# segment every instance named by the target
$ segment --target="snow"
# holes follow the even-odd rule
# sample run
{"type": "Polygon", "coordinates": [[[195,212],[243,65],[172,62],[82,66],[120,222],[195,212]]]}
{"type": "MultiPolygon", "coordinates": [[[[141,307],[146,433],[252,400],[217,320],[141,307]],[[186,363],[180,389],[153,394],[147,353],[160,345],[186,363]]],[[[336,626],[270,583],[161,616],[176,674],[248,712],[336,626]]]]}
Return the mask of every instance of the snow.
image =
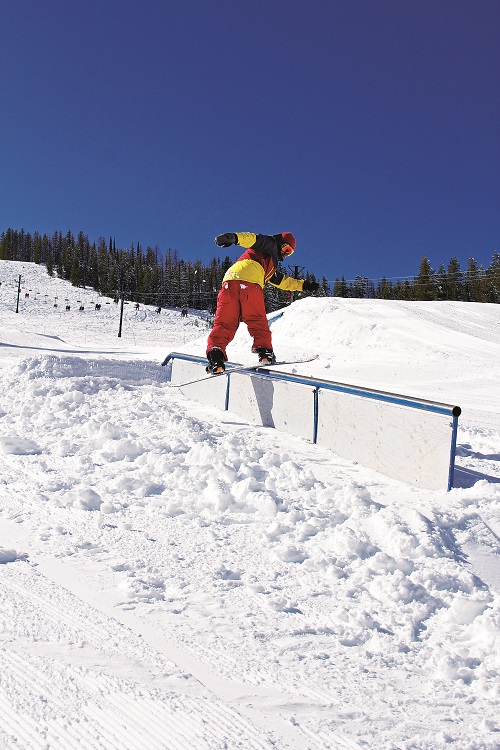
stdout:
{"type": "MultiPolygon", "coordinates": [[[[301,373],[461,406],[455,488],[448,493],[417,490],[277,430],[249,425],[235,415],[192,402],[177,389],[167,389],[161,363],[170,350],[203,355],[208,328],[201,314],[126,305],[122,338],[118,338],[119,306],[92,292],[49,277],[43,267],[4,261],[0,263],[0,748],[171,749],[267,748],[309,750],[376,748],[386,750],[500,748],[500,305],[312,298],[295,302],[271,325],[277,357],[320,353],[318,360],[300,366],[301,373]],[[19,313],[15,314],[18,276],[23,274],[19,313]]],[[[251,362],[248,333],[243,325],[228,352],[233,362],[251,362]]]]}

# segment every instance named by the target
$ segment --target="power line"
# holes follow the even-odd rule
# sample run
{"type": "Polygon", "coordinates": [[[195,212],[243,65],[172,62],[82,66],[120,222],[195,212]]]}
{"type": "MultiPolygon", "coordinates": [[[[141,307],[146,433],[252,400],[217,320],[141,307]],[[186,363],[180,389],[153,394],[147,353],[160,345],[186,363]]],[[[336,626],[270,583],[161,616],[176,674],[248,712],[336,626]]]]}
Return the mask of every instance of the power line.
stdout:
{"type": "MultiPolygon", "coordinates": [[[[368,277],[359,275],[353,279],[346,279],[343,277],[338,277],[333,280],[326,280],[327,283],[332,284],[339,282],[342,283],[370,282],[395,281],[399,281],[403,282],[408,281],[413,284],[418,283],[419,274],[407,274],[409,275],[396,276],[368,277]]],[[[444,277],[436,273],[429,275],[429,280],[439,283],[444,282],[450,282],[461,281],[465,282],[478,278],[489,278],[492,274],[485,269],[475,271],[471,273],[464,271],[449,276],[445,271],[444,277]]]]}

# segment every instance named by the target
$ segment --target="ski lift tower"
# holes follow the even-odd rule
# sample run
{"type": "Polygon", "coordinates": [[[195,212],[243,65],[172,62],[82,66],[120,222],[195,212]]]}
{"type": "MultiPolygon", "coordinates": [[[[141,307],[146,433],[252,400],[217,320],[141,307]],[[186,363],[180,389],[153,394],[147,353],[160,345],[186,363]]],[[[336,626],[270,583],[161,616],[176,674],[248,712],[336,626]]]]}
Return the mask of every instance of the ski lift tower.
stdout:
{"type": "MultiPolygon", "coordinates": [[[[300,267],[297,265],[293,265],[295,266],[288,266],[288,269],[293,278],[298,279],[300,274],[305,270],[305,267],[300,267]]],[[[290,292],[290,305],[294,300],[294,292],[290,292]]]]}

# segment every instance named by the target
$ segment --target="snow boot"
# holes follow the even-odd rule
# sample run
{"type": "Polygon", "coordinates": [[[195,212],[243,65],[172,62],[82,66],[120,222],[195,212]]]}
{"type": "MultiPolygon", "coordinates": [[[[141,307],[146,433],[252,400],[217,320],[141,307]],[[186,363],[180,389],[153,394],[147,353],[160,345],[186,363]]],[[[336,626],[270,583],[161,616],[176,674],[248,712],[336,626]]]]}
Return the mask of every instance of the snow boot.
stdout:
{"type": "Polygon", "coordinates": [[[271,365],[276,364],[276,357],[272,349],[258,348],[257,351],[259,358],[259,362],[264,365],[271,365]]]}
{"type": "Polygon", "coordinates": [[[217,348],[212,348],[207,354],[208,364],[206,368],[206,373],[219,374],[225,371],[224,355],[221,349],[217,348]]]}

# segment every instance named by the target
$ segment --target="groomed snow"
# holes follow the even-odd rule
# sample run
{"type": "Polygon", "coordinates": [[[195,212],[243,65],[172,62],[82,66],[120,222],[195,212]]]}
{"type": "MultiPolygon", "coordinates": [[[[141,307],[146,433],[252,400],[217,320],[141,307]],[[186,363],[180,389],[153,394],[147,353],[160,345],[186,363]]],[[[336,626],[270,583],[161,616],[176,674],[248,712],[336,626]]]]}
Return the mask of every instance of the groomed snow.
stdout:
{"type": "MultiPolygon", "coordinates": [[[[190,401],[178,390],[166,388],[162,360],[172,350],[203,355],[208,328],[200,314],[126,305],[122,338],[118,338],[119,306],[93,293],[48,276],[43,266],[1,261],[0,274],[0,748],[47,748],[60,750],[205,749],[381,750],[492,749],[500,747],[500,305],[447,302],[426,303],[312,298],[296,301],[271,326],[278,357],[319,352],[319,360],[300,367],[303,374],[461,405],[455,489],[448,493],[416,490],[301,440],[190,401]],[[19,273],[23,275],[19,313],[15,313],[19,273]]],[[[248,333],[243,325],[228,352],[232,361],[251,362],[248,333]]]]}

